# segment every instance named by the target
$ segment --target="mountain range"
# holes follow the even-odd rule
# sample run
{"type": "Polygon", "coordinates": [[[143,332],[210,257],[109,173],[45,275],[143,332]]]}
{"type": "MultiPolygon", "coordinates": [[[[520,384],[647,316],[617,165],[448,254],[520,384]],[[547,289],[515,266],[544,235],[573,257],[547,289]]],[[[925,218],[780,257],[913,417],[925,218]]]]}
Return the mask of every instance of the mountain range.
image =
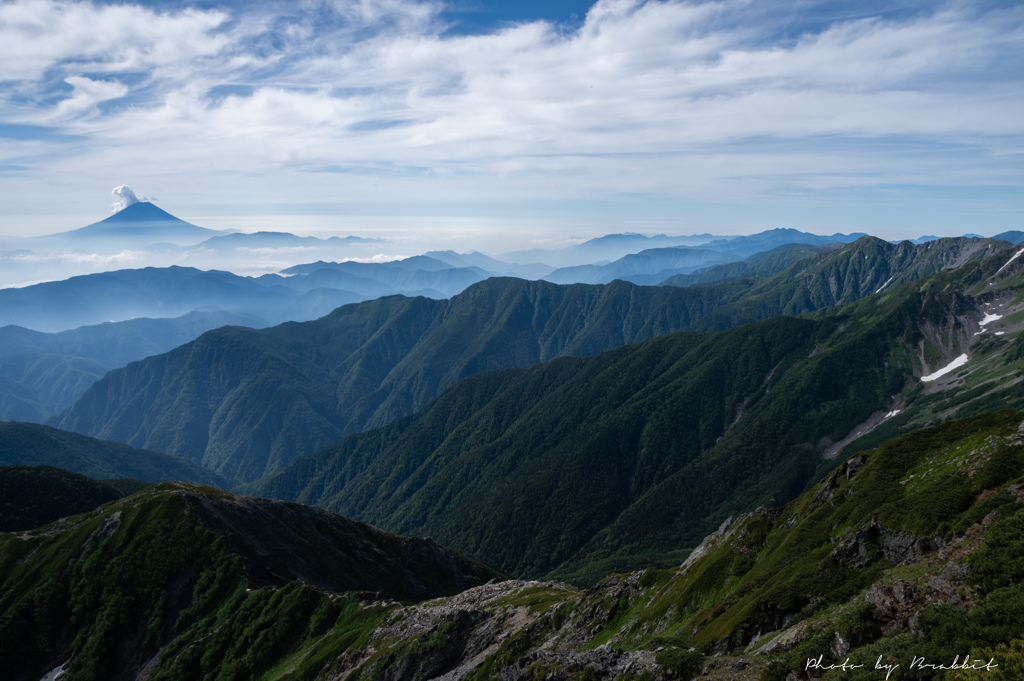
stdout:
{"type": "Polygon", "coordinates": [[[1012,300],[1024,283],[1024,269],[1007,254],[997,256],[835,308],[822,309],[809,319],[778,318],[717,333],[676,333],[588,358],[566,358],[524,369],[482,374],[457,384],[420,412],[384,428],[352,436],[247,488],[258,495],[303,500],[404,533],[425,532],[514,576],[590,581],[606,573],[675,560],[681,547],[691,547],[722,520],[756,504],[789,501],[827,470],[843,447],[859,447],[880,427],[891,437],[914,419],[928,423],[951,413],[967,414],[1007,405],[1024,406],[1024,393],[1012,378],[1021,351],[1000,339],[996,317],[1013,319],[1024,307],[1012,300]],[[966,378],[930,378],[960,356],[972,357],[966,378]]]}
{"type": "MultiPolygon", "coordinates": [[[[0,408],[60,425],[0,422],[0,665],[12,679],[379,679],[854,681],[883,678],[1007,681],[1024,669],[1023,531],[1024,527],[1024,258],[1017,234],[893,243],[857,234],[806,238],[792,229],[736,238],[609,235],[561,252],[567,259],[628,249],[603,261],[519,266],[478,253],[435,252],[391,262],[312,261],[253,277],[183,267],[125,270],[0,295],[0,314],[57,320],[155,310],[156,316],[50,332],[0,326],[0,408]],[[593,277],[595,285],[502,277],[528,271],[531,277],[593,277]],[[973,664],[942,672],[954,658],[973,664]]],[[[267,233],[218,237],[205,252],[332,251],[318,240],[267,233]]],[[[374,247],[351,238],[338,248],[374,247]]]]}
{"type": "Polygon", "coordinates": [[[0,289],[0,325],[16,325],[39,331],[54,333],[83,326],[143,317],[177,317],[197,310],[212,309],[256,317],[268,323],[315,319],[344,304],[399,293],[440,298],[447,297],[490,275],[476,268],[454,268],[430,258],[421,258],[406,266],[389,263],[318,263],[295,270],[286,270],[285,275],[269,274],[258,277],[245,277],[222,271],[180,267],[132,269],[85,275],[18,288],[0,289]],[[412,268],[413,263],[429,269],[412,268]]]}
{"type": "Polygon", "coordinates": [[[860,233],[824,236],[791,229],[773,229],[753,235],[729,237],[706,234],[688,236],[646,235],[631,233],[609,234],[561,249],[537,249],[504,253],[500,257],[507,262],[538,262],[557,268],[582,266],[617,260],[644,250],[685,247],[696,247],[729,255],[733,259],[742,259],[755,253],[768,251],[783,245],[795,243],[814,245],[852,242],[866,234],[860,233]]]}
{"type": "MultiPolygon", "coordinates": [[[[209,332],[191,343],[112,372],[89,388],[69,410],[51,421],[51,425],[191,459],[239,481],[252,481],[343,437],[414,412],[456,382],[479,372],[531,365],[565,355],[588,355],[678,330],[718,330],[780,315],[796,315],[867,296],[882,287],[986,257],[1009,247],[1004,241],[957,239],[919,245],[891,244],[867,236],[845,247],[811,257],[766,280],[747,279],[699,287],[639,287],[619,281],[605,286],[567,286],[505,278],[488,278],[449,300],[391,297],[344,307],[319,320],[257,331],[229,328],[209,332]]],[[[308,267],[314,273],[323,269],[319,262],[308,267]]]]}
{"type": "Polygon", "coordinates": [[[640,288],[621,282],[607,286],[563,286],[508,278],[491,278],[448,300],[390,297],[343,307],[319,320],[258,330],[228,327],[209,332],[174,350],[108,373],[53,423],[61,427],[182,456],[242,480],[252,480],[278,468],[297,456],[312,452],[345,436],[410,413],[461,379],[481,371],[533,364],[567,354],[588,354],[673,331],[703,304],[704,293],[669,287],[640,288]]]}
{"type": "Polygon", "coordinates": [[[560,284],[583,283],[595,284],[608,283],[618,278],[640,284],[658,284],[674,274],[684,274],[713,265],[734,261],[734,257],[711,250],[699,248],[670,247],[668,248],[650,249],[627,255],[611,263],[603,265],[585,265],[573,267],[560,268],[543,277],[545,280],[560,284]]]}
{"type": "Polygon", "coordinates": [[[136,449],[119,443],[100,440],[38,424],[0,421],[0,466],[30,465],[56,467],[100,480],[130,478],[150,482],[174,480],[211,484],[223,488],[229,484],[223,477],[194,463],[159,452],[136,449]]]}
{"type": "Polygon", "coordinates": [[[65,671],[70,679],[344,678],[394,681],[411,678],[481,679],[737,679],[741,681],[908,679],[935,679],[934,665],[971,662],[943,676],[950,681],[1012,681],[1024,660],[1024,566],[1021,561],[1024,412],[1006,410],[921,430],[855,456],[791,503],[727,518],[680,565],[609,576],[588,590],[559,582],[495,581],[489,571],[424,540],[405,540],[312,508],[249,498],[188,485],[163,484],[38,531],[0,536],[0,661],[14,681],[65,671]],[[405,604],[374,590],[383,584],[392,592],[408,590],[405,604]],[[311,555],[323,556],[321,568],[308,562],[311,555]]]}
{"type": "Polygon", "coordinates": [[[193,339],[205,331],[227,325],[241,325],[258,329],[269,324],[260,318],[250,315],[218,311],[194,311],[180,317],[159,319],[142,318],[83,327],[49,334],[11,325],[0,327],[0,420],[27,421],[40,423],[69,407],[91,385],[109,371],[145,357],[165,352],[193,339]]]}

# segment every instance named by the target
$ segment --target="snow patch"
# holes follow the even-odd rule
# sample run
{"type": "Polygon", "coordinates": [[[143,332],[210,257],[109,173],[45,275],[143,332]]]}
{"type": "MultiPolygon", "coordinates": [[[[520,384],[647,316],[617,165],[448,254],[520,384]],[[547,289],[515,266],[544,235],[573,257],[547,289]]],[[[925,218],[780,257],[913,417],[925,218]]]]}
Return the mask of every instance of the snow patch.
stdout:
{"type": "Polygon", "coordinates": [[[58,677],[62,675],[64,668],[67,663],[64,663],[57,667],[52,670],[43,677],[40,681],[55,681],[58,677]]]}
{"type": "Polygon", "coordinates": [[[926,382],[934,381],[943,376],[964,365],[968,362],[968,355],[964,353],[953,360],[951,363],[935,372],[926,376],[921,376],[921,381],[926,382]]]}
{"type": "Polygon", "coordinates": [[[1017,251],[998,271],[997,269],[996,275],[997,275],[1024,252],[1024,248],[1017,251]]]}
{"type": "Polygon", "coordinates": [[[890,418],[895,416],[902,412],[901,411],[900,409],[895,409],[886,414],[884,418],[890,418]]]}
{"type": "Polygon", "coordinates": [[[895,274],[889,278],[880,288],[876,290],[876,294],[880,292],[894,279],[895,275],[895,274]]]}
{"type": "Polygon", "coordinates": [[[1003,331],[998,331],[994,333],[996,334],[994,335],[1000,336],[1005,334],[1005,332],[1003,331]]]}
{"type": "Polygon", "coordinates": [[[980,323],[980,326],[984,326],[994,321],[996,321],[1002,318],[1002,315],[994,314],[990,313],[986,313],[986,315],[980,323]]]}

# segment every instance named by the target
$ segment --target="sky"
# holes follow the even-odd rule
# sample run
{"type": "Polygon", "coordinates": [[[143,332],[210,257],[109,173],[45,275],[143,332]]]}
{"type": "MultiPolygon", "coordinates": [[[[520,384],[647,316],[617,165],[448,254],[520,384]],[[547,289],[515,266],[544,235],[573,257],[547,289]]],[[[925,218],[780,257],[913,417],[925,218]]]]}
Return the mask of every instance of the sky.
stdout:
{"type": "Polygon", "coordinates": [[[109,216],[122,184],[186,221],[217,229],[281,229],[306,234],[409,234],[461,250],[551,247],[610,232],[741,234],[785,226],[818,233],[867,232],[887,238],[1024,230],[1024,2],[812,1],[549,0],[545,2],[370,0],[229,1],[112,3],[47,0],[3,0],[0,4],[0,235],[29,236],[73,229],[109,216]]]}

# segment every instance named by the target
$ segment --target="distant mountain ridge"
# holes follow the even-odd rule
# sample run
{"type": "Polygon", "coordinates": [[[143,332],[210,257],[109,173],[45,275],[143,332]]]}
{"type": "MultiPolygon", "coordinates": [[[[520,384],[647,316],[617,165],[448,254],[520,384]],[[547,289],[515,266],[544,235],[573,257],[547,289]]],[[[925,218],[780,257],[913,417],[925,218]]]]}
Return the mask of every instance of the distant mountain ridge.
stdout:
{"type": "Polygon", "coordinates": [[[418,257],[402,261],[404,265],[389,263],[314,263],[286,270],[287,276],[272,274],[255,277],[243,277],[229,272],[178,266],[121,270],[80,276],[18,288],[0,289],[0,326],[14,325],[45,332],[58,332],[83,326],[143,317],[176,317],[201,309],[217,309],[264,319],[266,324],[315,319],[345,304],[398,293],[444,299],[491,275],[476,267],[454,268],[438,260],[418,257]]]}
{"type": "Polygon", "coordinates": [[[661,285],[689,286],[713,284],[745,278],[769,278],[778,274],[797,262],[808,257],[841,248],[842,243],[817,246],[802,244],[787,244],[762,253],[757,253],[742,260],[700,269],[690,274],[676,274],[657,283],[661,285]]]}
{"type": "Polygon", "coordinates": [[[628,255],[605,265],[585,265],[558,269],[544,276],[545,280],[561,284],[581,283],[594,284],[606,284],[616,279],[620,279],[643,285],[658,284],[671,275],[679,273],[689,273],[701,268],[732,261],[735,257],[704,248],[674,247],[650,249],[628,255]]]}
{"type": "Polygon", "coordinates": [[[728,516],[766,503],[791,500],[829,468],[837,453],[865,447],[954,414],[967,416],[1008,406],[1024,407],[1024,387],[1015,378],[1024,363],[1020,340],[1004,341],[1000,334],[1024,330],[1024,305],[1014,295],[1024,288],[1024,262],[1004,251],[992,257],[801,319],[781,317],[716,333],[675,333],[587,358],[564,358],[529,368],[479,374],[450,388],[420,412],[376,430],[354,435],[321,452],[300,459],[246,489],[255,493],[313,503],[402,532],[425,532],[517,576],[582,581],[655,562],[667,564],[728,516]],[[939,384],[934,377],[961,355],[967,368],[939,384]]]}
{"type": "Polygon", "coordinates": [[[0,421],[0,466],[26,465],[35,466],[52,466],[100,480],[132,478],[150,482],[176,480],[209,484],[225,487],[229,484],[223,477],[192,462],[158,452],[136,449],[123,444],[100,440],[38,424],[0,421]]]}
{"type": "Polygon", "coordinates": [[[225,325],[241,325],[256,328],[267,326],[268,322],[256,316],[219,311],[194,311],[180,317],[160,319],[141,318],[90,326],[49,334],[9,325],[0,327],[0,420],[42,422],[67,408],[92,384],[110,370],[145,357],[165,352],[193,339],[205,331],[225,325]]]}
{"type": "Polygon", "coordinates": [[[758,252],[764,252],[785,244],[798,243],[817,245],[839,242],[848,243],[867,235],[863,233],[819,235],[792,229],[779,228],[751,235],[730,237],[713,235],[667,236],[663,234],[652,236],[630,233],[605,235],[567,248],[552,250],[537,249],[505,253],[500,257],[513,262],[539,262],[556,267],[571,267],[617,260],[627,255],[654,248],[685,247],[707,249],[730,255],[735,259],[741,259],[758,252]]]}
{"type": "Polygon", "coordinates": [[[653,248],[681,246],[698,246],[717,237],[709,234],[672,236],[661,234],[650,236],[634,233],[621,233],[604,235],[575,245],[560,249],[533,249],[503,253],[499,256],[506,261],[516,263],[543,263],[553,268],[579,266],[598,262],[615,260],[629,254],[653,248]]]}
{"type": "Polygon", "coordinates": [[[382,239],[360,237],[352,235],[344,237],[333,236],[323,239],[311,236],[300,236],[286,232],[261,231],[250,233],[237,232],[218,236],[214,236],[199,244],[200,247],[218,250],[238,248],[273,248],[303,246],[320,247],[335,247],[350,244],[361,244],[382,243],[382,239]]]}
{"type": "Polygon", "coordinates": [[[477,283],[447,302],[389,297],[345,307],[320,320],[259,331],[223,329],[205,334],[188,345],[107,374],[52,423],[62,428],[169,453],[200,463],[232,478],[247,482],[271,473],[298,456],[313,452],[349,434],[379,426],[415,411],[458,381],[479,372],[525,366],[567,355],[590,355],[678,330],[720,330],[780,315],[798,315],[872,294],[888,280],[907,281],[952,264],[976,260],[1008,248],[1008,243],[988,240],[947,240],[921,245],[894,245],[866,236],[850,245],[803,260],[769,280],[747,279],[701,287],[638,287],[621,281],[605,286],[575,285],[562,287],[550,283],[494,278],[477,283]]]}

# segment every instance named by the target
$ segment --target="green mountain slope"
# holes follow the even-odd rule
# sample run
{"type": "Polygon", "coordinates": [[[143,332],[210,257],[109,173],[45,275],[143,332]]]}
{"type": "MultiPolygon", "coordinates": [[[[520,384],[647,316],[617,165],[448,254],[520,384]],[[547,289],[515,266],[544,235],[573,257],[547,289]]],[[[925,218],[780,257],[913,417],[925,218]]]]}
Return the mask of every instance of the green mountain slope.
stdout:
{"type": "Polygon", "coordinates": [[[917,244],[906,241],[894,244],[872,237],[863,237],[854,243],[830,252],[798,262],[776,276],[757,282],[739,299],[716,309],[701,319],[695,328],[701,330],[721,330],[779,315],[796,316],[824,308],[852,302],[927,276],[985,260],[1010,248],[1009,242],[987,239],[965,238],[948,238],[917,244]]]}
{"type": "Polygon", "coordinates": [[[33,466],[52,466],[101,480],[132,478],[150,482],[178,480],[226,486],[226,481],[216,473],[191,462],[158,452],[137,449],[118,443],[100,440],[42,425],[16,422],[0,422],[0,466],[28,465],[33,466]]]}
{"type": "Polygon", "coordinates": [[[415,600],[450,595],[494,577],[496,573],[424,539],[407,539],[310,507],[238,496],[185,483],[162,483],[89,513],[26,534],[0,534],[0,664],[9,679],[37,679],[61,663],[68,663],[68,679],[124,679],[147,673],[159,678],[200,678],[202,667],[215,667],[234,678],[265,671],[280,649],[292,643],[292,635],[314,634],[356,601],[330,598],[325,591],[380,592],[377,597],[415,600]],[[232,617],[229,627],[221,619],[226,613],[232,617]]]}
{"type": "MultiPolygon", "coordinates": [[[[690,546],[725,517],[765,502],[790,500],[827,468],[838,449],[880,427],[882,433],[916,414],[927,422],[937,416],[920,378],[994,338],[978,331],[990,298],[1022,290],[1022,269],[1007,254],[805,319],[781,318],[715,334],[674,334],[586,359],[564,359],[528,369],[481,375],[460,383],[419,413],[382,429],[351,437],[252,486],[255,493],[310,502],[402,532],[424,532],[514,574],[535,577],[547,574],[587,582],[611,570],[670,560],[683,547],[690,546]],[[997,280],[985,295],[973,297],[964,292],[983,280],[997,280]]],[[[1002,404],[1024,404],[1022,391],[1012,374],[992,386],[946,395],[968,410],[985,410],[985,390],[1010,389],[1015,399],[1002,404]]],[[[1002,353],[1002,359],[1023,364],[1017,355],[1002,353]]]]}
{"type": "Polygon", "coordinates": [[[920,245],[896,245],[866,237],[842,249],[813,257],[768,280],[741,280],[704,287],[637,287],[620,281],[604,286],[565,286],[503,278],[485,280],[447,301],[391,297],[341,308],[323,319],[264,330],[220,329],[161,356],[153,357],[108,374],[52,424],[70,430],[162,451],[201,463],[230,478],[249,482],[343,437],[414,412],[457,381],[483,371],[526,366],[565,355],[585,356],[680,329],[716,329],[784,314],[798,314],[868,295],[890,280],[909,279],[1006,249],[1007,243],[973,239],[952,239],[920,245]],[[890,260],[903,268],[894,276],[890,260]]]}
{"type": "Polygon", "coordinates": [[[0,466],[0,532],[8,532],[28,530],[54,521],[64,517],[90,511],[103,504],[138,490],[147,483],[125,479],[116,481],[113,485],[61,469],[48,466],[0,466]]]}
{"type": "MultiPolygon", "coordinates": [[[[260,495],[297,498],[394,526],[416,526],[517,575],[541,576],[561,564],[658,481],[714,447],[744,403],[759,395],[776,366],[780,373],[811,353],[820,338],[831,331],[822,324],[782,318],[722,334],[675,334],[587,359],[567,358],[529,369],[479,375],[462,382],[418,414],[379,430],[354,436],[307,460],[301,460],[252,488],[260,495]]],[[[778,468],[783,483],[800,490],[817,463],[811,462],[786,475],[778,468]]],[[[779,444],[774,463],[794,443],[779,444]]],[[[736,481],[722,479],[727,495],[736,481]]],[[[704,535],[696,525],[690,542],[704,535]]],[[[872,403],[863,416],[878,408],[872,403]]]]}
{"type": "Polygon", "coordinates": [[[142,318],[90,326],[49,334],[14,326],[0,327],[0,419],[41,422],[66,409],[108,371],[145,357],[166,352],[195,338],[205,331],[225,325],[241,325],[258,328],[268,324],[258,317],[219,311],[196,311],[180,317],[167,319],[142,318]]]}
{"type": "Polygon", "coordinates": [[[0,536],[0,659],[7,678],[35,680],[63,663],[69,681],[88,679],[335,679],[389,681],[420,678],[573,681],[581,679],[665,681],[694,678],[741,681],[864,681],[886,677],[903,681],[1016,681],[1024,663],[1024,505],[1024,412],[1010,410],[952,421],[905,436],[845,461],[823,481],[788,504],[728,518],[681,565],[608,577],[584,592],[560,582],[489,582],[460,591],[453,581],[485,580],[489,573],[477,567],[451,571],[460,560],[435,546],[429,562],[405,540],[307,507],[228,495],[204,487],[162,485],[37,532],[0,536]],[[364,593],[337,593],[344,585],[303,574],[308,565],[275,566],[268,580],[265,568],[284,556],[309,555],[296,548],[312,537],[330,566],[336,560],[369,567],[356,581],[364,593]],[[425,583],[442,597],[405,605],[365,591],[365,581],[390,570],[389,584],[425,583]],[[943,672],[935,667],[965,661],[975,668],[943,672]]]}
{"type": "MultiPolygon", "coordinates": [[[[822,483],[784,507],[757,511],[727,520],[676,570],[608,579],[574,607],[583,613],[617,590],[619,615],[592,640],[628,649],[658,646],[745,657],[763,681],[821,678],[823,671],[807,667],[807,661],[821,656],[824,669],[848,659],[860,669],[836,669],[823,675],[825,679],[877,679],[876,659],[902,667],[891,679],[944,678],[927,667],[910,668],[914,657],[949,666],[955,656],[990,659],[994,653],[981,650],[1024,637],[1024,593],[1020,555],[1024,492],[1024,412],[1006,411],[951,422],[914,433],[848,460],[822,483]]],[[[1001,675],[954,676],[958,678],[1016,679],[1011,669],[1001,675]]],[[[1006,649],[998,656],[1003,663],[1012,657],[1006,649]]]]}
{"type": "Polygon", "coordinates": [[[344,307],[319,320],[261,330],[226,328],[210,332],[189,344],[109,373],[54,424],[70,429],[196,460],[230,477],[252,480],[352,433],[410,413],[459,380],[480,371],[533,364],[566,354],[589,354],[675,330],[744,286],[731,284],[713,289],[642,288],[621,282],[607,286],[559,286],[548,283],[494,277],[447,301],[392,297],[344,307]]]}
{"type": "Polygon", "coordinates": [[[710,267],[688,274],[676,274],[661,281],[659,285],[688,286],[707,285],[744,278],[768,278],[776,275],[798,262],[814,255],[840,248],[842,244],[815,246],[804,244],[792,244],[782,246],[767,252],[754,254],[743,260],[710,267]]]}

